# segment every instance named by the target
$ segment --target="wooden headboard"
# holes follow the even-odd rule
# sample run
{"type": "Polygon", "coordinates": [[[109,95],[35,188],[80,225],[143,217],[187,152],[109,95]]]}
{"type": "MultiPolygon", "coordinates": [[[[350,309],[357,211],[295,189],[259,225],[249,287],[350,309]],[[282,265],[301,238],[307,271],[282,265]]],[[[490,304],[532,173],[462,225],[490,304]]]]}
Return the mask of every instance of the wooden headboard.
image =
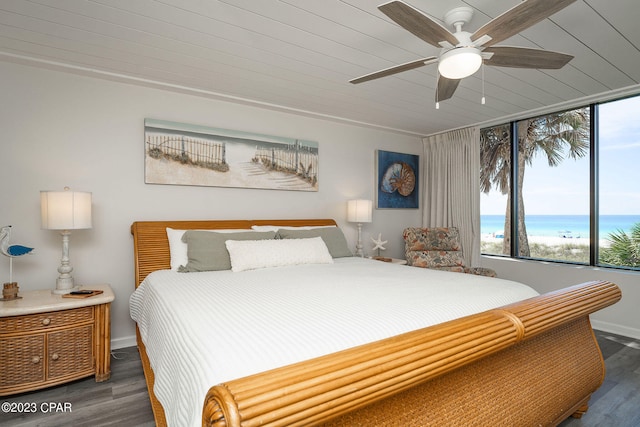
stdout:
{"type": "Polygon", "coordinates": [[[138,221],[133,223],[131,227],[134,243],[135,283],[136,289],[149,273],[157,270],[170,268],[170,254],[166,228],[183,229],[250,229],[254,225],[301,226],[316,226],[337,225],[333,219],[305,219],[281,220],[205,220],[183,221],[138,221]]]}

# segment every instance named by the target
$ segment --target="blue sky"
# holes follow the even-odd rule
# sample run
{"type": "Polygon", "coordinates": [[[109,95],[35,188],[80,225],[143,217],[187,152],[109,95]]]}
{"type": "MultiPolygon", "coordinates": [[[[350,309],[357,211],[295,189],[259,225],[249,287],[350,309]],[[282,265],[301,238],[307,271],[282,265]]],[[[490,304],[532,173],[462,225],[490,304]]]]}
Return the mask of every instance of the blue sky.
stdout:
{"type": "MultiPolygon", "coordinates": [[[[625,214],[630,215],[640,215],[640,134],[640,96],[602,104],[599,111],[600,117],[600,214],[605,215],[625,214]]],[[[589,211],[589,161],[587,157],[578,160],[566,159],[557,167],[549,167],[545,158],[540,156],[526,169],[524,182],[525,212],[532,215],[587,215],[589,211]]],[[[481,194],[481,214],[505,214],[506,197],[493,191],[488,195],[481,194]]]]}

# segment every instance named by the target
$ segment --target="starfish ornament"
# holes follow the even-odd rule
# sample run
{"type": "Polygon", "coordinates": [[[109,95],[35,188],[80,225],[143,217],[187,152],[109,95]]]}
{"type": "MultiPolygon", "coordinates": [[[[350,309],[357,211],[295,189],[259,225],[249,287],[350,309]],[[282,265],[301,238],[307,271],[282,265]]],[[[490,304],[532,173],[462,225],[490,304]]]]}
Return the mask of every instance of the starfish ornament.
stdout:
{"type": "Polygon", "coordinates": [[[373,248],[373,250],[378,250],[378,256],[380,251],[381,250],[385,250],[386,248],[382,245],[384,245],[389,242],[386,240],[382,241],[381,233],[379,233],[377,239],[375,239],[371,237],[372,242],[376,245],[373,248]]]}

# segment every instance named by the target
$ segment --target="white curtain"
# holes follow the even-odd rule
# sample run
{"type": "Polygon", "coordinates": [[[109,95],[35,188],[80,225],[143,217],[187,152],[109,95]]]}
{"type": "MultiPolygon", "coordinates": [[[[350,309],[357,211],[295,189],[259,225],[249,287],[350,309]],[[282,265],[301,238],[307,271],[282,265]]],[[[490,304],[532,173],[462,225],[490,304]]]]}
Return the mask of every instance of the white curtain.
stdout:
{"type": "Polygon", "coordinates": [[[478,266],[480,259],[480,194],[479,183],[480,161],[480,131],[478,127],[471,127],[424,138],[424,160],[423,164],[424,190],[423,227],[454,226],[459,228],[466,266],[478,266]]]}

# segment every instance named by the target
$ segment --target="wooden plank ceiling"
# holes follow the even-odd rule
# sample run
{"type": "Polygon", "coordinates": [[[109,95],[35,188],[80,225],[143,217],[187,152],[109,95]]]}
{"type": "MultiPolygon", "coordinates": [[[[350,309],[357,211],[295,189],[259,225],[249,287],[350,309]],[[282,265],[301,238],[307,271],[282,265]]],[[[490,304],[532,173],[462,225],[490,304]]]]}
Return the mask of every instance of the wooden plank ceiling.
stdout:
{"type": "MultiPolygon", "coordinates": [[[[418,135],[426,135],[564,103],[611,91],[632,92],[640,81],[640,24],[640,3],[636,0],[579,0],[562,11],[500,44],[553,50],[576,56],[561,70],[533,70],[484,67],[486,105],[481,105],[482,87],[481,71],[463,80],[453,98],[434,108],[436,64],[354,86],[347,82],[354,77],[424,57],[437,56],[439,51],[398,26],[378,10],[379,0],[0,0],[0,59],[185,91],[207,96],[392,129],[418,135]]],[[[465,29],[471,32],[519,2],[514,0],[405,0],[410,4],[442,22],[442,15],[455,6],[472,6],[476,13],[465,29]]]]}

